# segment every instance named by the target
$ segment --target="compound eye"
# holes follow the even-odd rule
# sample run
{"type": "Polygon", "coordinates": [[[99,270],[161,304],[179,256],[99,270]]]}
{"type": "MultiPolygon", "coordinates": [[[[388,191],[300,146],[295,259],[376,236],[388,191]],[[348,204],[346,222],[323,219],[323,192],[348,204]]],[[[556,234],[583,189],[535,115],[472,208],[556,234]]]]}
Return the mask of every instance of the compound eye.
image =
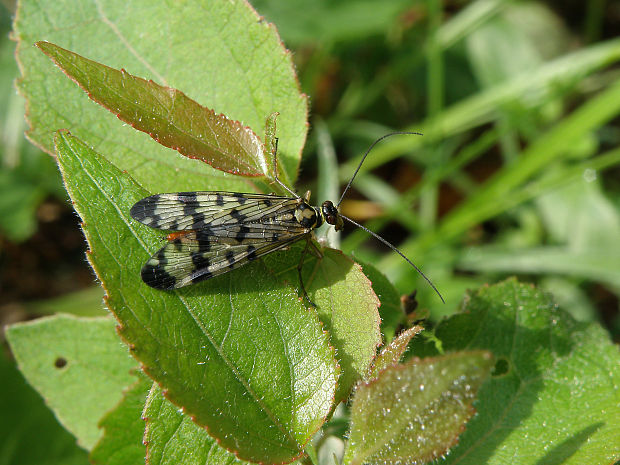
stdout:
{"type": "Polygon", "coordinates": [[[325,201],[322,205],[322,212],[326,222],[331,225],[335,225],[338,223],[339,215],[338,211],[331,201],[325,201]]]}

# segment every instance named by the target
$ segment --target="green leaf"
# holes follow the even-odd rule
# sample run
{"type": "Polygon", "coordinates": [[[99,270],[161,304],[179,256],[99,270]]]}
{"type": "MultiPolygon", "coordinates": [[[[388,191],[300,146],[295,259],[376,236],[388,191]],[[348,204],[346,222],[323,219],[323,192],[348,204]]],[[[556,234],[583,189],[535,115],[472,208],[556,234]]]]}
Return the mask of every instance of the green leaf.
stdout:
{"type": "Polygon", "coordinates": [[[120,334],[131,346],[133,355],[143,363],[145,371],[165,388],[168,399],[185,410],[199,424],[205,426],[220,444],[244,459],[267,462],[287,462],[302,452],[304,445],[324,421],[332,406],[338,373],[333,351],[315,313],[303,307],[295,291],[281,281],[260,261],[202,283],[173,292],[163,292],[147,287],[140,279],[140,267],[161,245],[161,233],[134,222],[129,215],[130,207],[145,194],[132,179],[66,132],[60,132],[57,138],[58,159],[68,191],[84,223],[84,231],[90,246],[89,259],[107,291],[107,303],[121,324],[120,334]]]}
{"type": "Polygon", "coordinates": [[[73,292],[47,299],[30,301],[25,303],[25,308],[30,314],[38,316],[47,315],[52,315],[58,313],[62,313],[85,317],[103,316],[109,314],[102,304],[104,293],[100,285],[93,284],[92,286],[73,292]]]}
{"type": "Polygon", "coordinates": [[[90,460],[97,465],[141,465],[145,463],[146,450],[143,440],[145,433],[145,422],[142,413],[149,390],[153,382],[140,371],[136,371],[138,378],[134,383],[124,394],[122,401],[102,419],[99,425],[103,430],[103,435],[90,454],[90,460]]]}
{"type": "MultiPolygon", "coordinates": [[[[336,394],[336,402],[346,400],[354,384],[365,375],[376,354],[377,347],[381,344],[380,325],[381,321],[378,311],[379,301],[368,279],[363,273],[360,266],[354,262],[340,251],[327,248],[322,250],[323,257],[319,259],[311,257],[309,252],[304,261],[303,281],[311,300],[317,307],[318,315],[329,336],[331,345],[336,349],[337,358],[341,371],[336,394]]],[[[299,280],[297,268],[284,261],[289,258],[282,255],[273,255],[265,258],[265,262],[287,280],[295,285],[299,280]]],[[[303,244],[298,244],[291,250],[289,256],[299,257],[303,252],[303,244]]]]}
{"type": "Polygon", "coordinates": [[[147,459],[148,465],[169,464],[235,465],[248,463],[239,460],[231,453],[218,445],[214,438],[210,437],[207,431],[192,421],[189,415],[184,414],[175,406],[165,399],[161,389],[154,383],[148,397],[143,413],[147,426],[144,439],[149,445],[147,459]]]}
{"type": "Polygon", "coordinates": [[[367,380],[376,379],[382,371],[391,366],[398,364],[407,348],[408,345],[412,338],[421,332],[424,328],[421,326],[415,326],[404,331],[386,346],[376,358],[373,363],[366,378],[367,380]]]}
{"type": "MultiPolygon", "coordinates": [[[[148,446],[147,462],[151,465],[170,463],[189,464],[197,463],[205,465],[231,465],[248,463],[237,459],[234,455],[218,445],[216,441],[205,430],[194,423],[191,419],[165,398],[161,389],[155,382],[151,387],[142,415],[147,424],[144,439],[148,446]]],[[[293,465],[299,463],[294,461],[293,465]]]]}
{"type": "Polygon", "coordinates": [[[239,123],[200,105],[177,89],[161,86],[152,81],[133,76],[124,70],[117,70],[85,58],[48,42],[37,42],[37,46],[47,55],[96,102],[103,106],[136,129],[145,132],[162,145],[178,150],[182,155],[204,161],[217,169],[242,176],[263,176],[274,173],[270,154],[266,154],[264,145],[253,131],[239,123]]]}
{"type": "Polygon", "coordinates": [[[77,437],[80,445],[87,449],[91,449],[101,435],[97,425],[100,418],[120,400],[122,389],[134,382],[129,371],[137,365],[120,344],[114,329],[114,321],[110,318],[78,318],[66,315],[58,315],[26,323],[15,324],[7,329],[7,338],[21,371],[32,386],[40,392],[63,426],[77,437]]]}
{"type": "Polygon", "coordinates": [[[455,443],[465,423],[475,413],[472,405],[477,392],[492,368],[492,356],[486,351],[456,352],[435,358],[414,359],[403,365],[393,365],[380,372],[377,378],[360,385],[356,390],[351,409],[351,429],[344,462],[349,464],[422,463],[441,457],[455,443]]]}
{"type": "Polygon", "coordinates": [[[4,465],[33,465],[52,464],[75,465],[88,465],[87,453],[76,444],[75,437],[65,430],[58,422],[51,410],[44,404],[44,400],[27,384],[16,368],[3,353],[0,357],[0,409],[2,416],[0,423],[0,462],[4,465]]]}
{"type": "Polygon", "coordinates": [[[394,337],[397,328],[404,320],[405,315],[403,311],[399,294],[391,282],[374,266],[368,263],[360,263],[364,273],[372,283],[372,287],[380,301],[379,311],[381,319],[381,329],[386,343],[391,341],[394,337]]]}
{"type": "Polygon", "coordinates": [[[313,270],[313,275],[307,279],[309,295],[318,306],[318,313],[330,337],[331,344],[335,347],[341,370],[335,401],[346,400],[353,386],[365,373],[376,354],[377,348],[381,343],[380,325],[381,321],[378,310],[380,303],[368,279],[363,273],[361,267],[338,250],[326,249],[319,266],[313,270]],[[348,268],[350,272],[338,279],[342,270],[348,268]]]}
{"type": "MultiPolygon", "coordinates": [[[[546,463],[578,464],[593,463],[611,463],[619,457],[620,449],[617,440],[620,430],[620,374],[617,369],[620,362],[620,355],[606,332],[597,324],[576,323],[568,314],[557,309],[549,297],[531,286],[518,283],[514,279],[473,292],[464,302],[463,312],[447,319],[436,328],[436,336],[441,340],[445,351],[483,349],[492,351],[497,361],[493,379],[481,390],[477,404],[478,415],[470,421],[457,446],[446,459],[444,463],[475,464],[504,464],[508,456],[523,464],[546,463]]],[[[417,339],[412,342],[412,353],[436,354],[433,343],[425,344],[417,339]]]]}
{"type": "Polygon", "coordinates": [[[230,176],[203,163],[171,155],[170,151],[145,135],[122,123],[113,115],[92,104],[84,93],[57,70],[32,44],[43,39],[115,69],[127,69],[131,74],[153,80],[160,85],[179,89],[196,102],[258,131],[262,131],[267,117],[274,111],[280,112],[278,123],[279,149],[283,181],[290,185],[295,178],[306,133],[307,100],[300,92],[290,55],[283,47],[274,27],[260,19],[247,3],[215,0],[206,8],[198,2],[168,4],[139,0],[128,5],[106,0],[76,7],[72,1],[45,0],[37,3],[21,2],[16,15],[14,35],[18,42],[17,55],[23,74],[17,85],[28,101],[29,139],[53,154],[52,134],[60,128],[68,128],[97,151],[108,154],[110,160],[125,169],[150,192],[226,189],[243,192],[259,188],[246,178],[230,176]]]}
{"type": "Polygon", "coordinates": [[[406,0],[384,0],[380,8],[376,8],[375,0],[354,0],[334,2],[326,0],[305,0],[293,2],[283,2],[271,0],[262,0],[251,2],[259,11],[280,26],[282,36],[287,43],[315,45],[318,38],[325,43],[348,41],[360,41],[367,37],[385,33],[386,24],[393,23],[397,28],[398,16],[412,5],[406,0]],[[305,14],[298,14],[301,10],[305,14]]]}

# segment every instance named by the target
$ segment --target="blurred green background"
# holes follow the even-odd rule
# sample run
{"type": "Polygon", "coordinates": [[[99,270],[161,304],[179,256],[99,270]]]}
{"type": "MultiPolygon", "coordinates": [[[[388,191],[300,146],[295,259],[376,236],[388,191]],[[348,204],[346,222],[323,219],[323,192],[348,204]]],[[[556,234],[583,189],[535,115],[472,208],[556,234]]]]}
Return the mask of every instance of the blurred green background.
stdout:
{"type": "MultiPolygon", "coordinates": [[[[425,136],[395,136],[383,142],[372,152],[342,206],[344,212],[395,244],[430,277],[449,303],[443,306],[412,268],[363,232],[348,229],[341,239],[341,248],[362,260],[377,264],[404,295],[418,289],[418,298],[434,320],[455,311],[466,289],[515,275],[552,293],[559,305],[579,321],[600,321],[617,342],[620,336],[620,65],[620,1],[406,1],[256,0],[252,5],[277,27],[286,46],[293,52],[301,86],[311,101],[310,129],[297,190],[312,189],[315,201],[340,198],[328,176],[337,176],[342,190],[362,154],[375,139],[394,130],[421,131],[425,136]]],[[[14,3],[6,0],[0,8],[0,322],[4,325],[59,311],[83,315],[103,314],[102,294],[85,259],[85,243],[53,159],[25,140],[24,102],[12,85],[19,74],[10,34],[14,3]]],[[[3,378],[10,376],[2,402],[28,389],[9,364],[3,361],[3,378]]],[[[27,408],[53,419],[33,394],[27,408]]],[[[5,406],[18,418],[17,404],[5,406]]]]}

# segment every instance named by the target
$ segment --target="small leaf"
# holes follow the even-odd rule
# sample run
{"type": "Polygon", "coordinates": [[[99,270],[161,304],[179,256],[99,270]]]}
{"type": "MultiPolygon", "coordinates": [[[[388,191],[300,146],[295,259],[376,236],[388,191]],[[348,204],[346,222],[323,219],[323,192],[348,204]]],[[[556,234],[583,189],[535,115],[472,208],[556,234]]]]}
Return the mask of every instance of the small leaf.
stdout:
{"type": "Polygon", "coordinates": [[[263,176],[274,170],[269,165],[263,144],[253,131],[239,123],[200,105],[180,91],[131,75],[123,69],[117,70],[85,58],[48,42],[37,42],[37,46],[47,55],[96,102],[103,106],[136,129],[145,132],[162,145],[177,150],[183,155],[205,161],[216,169],[243,176],[263,176]]]}
{"type": "Polygon", "coordinates": [[[492,366],[492,357],[487,351],[460,352],[434,358],[414,359],[403,365],[393,365],[380,372],[378,377],[370,382],[361,384],[356,390],[351,408],[351,430],[345,456],[345,463],[356,464],[413,463],[424,462],[440,457],[455,443],[465,423],[475,413],[472,404],[478,390],[489,373],[492,366]]]}
{"type": "Polygon", "coordinates": [[[207,281],[172,292],[159,291],[145,286],[140,277],[140,267],[161,246],[162,234],[132,220],[129,214],[130,207],[145,194],[130,177],[66,132],[60,132],[57,137],[58,160],[68,191],[83,222],[84,231],[90,247],[89,258],[106,291],[108,305],[121,324],[120,334],[131,346],[133,355],[144,364],[144,370],[165,389],[167,398],[185,410],[199,424],[205,426],[220,444],[243,459],[265,462],[287,462],[301,454],[305,444],[324,422],[333,402],[338,372],[333,351],[315,313],[306,309],[300,302],[295,290],[284,284],[259,261],[207,281]]]}
{"type": "Polygon", "coordinates": [[[383,370],[390,366],[395,365],[399,362],[407,348],[409,343],[413,337],[421,332],[424,328],[421,326],[415,326],[404,331],[388,344],[375,359],[369,371],[367,378],[369,380],[376,378],[383,370]]]}
{"type": "Polygon", "coordinates": [[[142,412],[152,381],[141,372],[136,370],[137,378],[133,385],[124,394],[122,401],[102,419],[99,426],[103,429],[103,435],[90,454],[90,460],[97,465],[143,465],[146,454],[146,449],[143,443],[145,427],[145,422],[142,417],[142,412]]]}
{"type": "Polygon", "coordinates": [[[122,389],[135,381],[129,372],[137,365],[120,344],[114,329],[114,321],[110,318],[79,318],[66,315],[57,315],[26,323],[15,324],[8,329],[7,337],[20,369],[29,382],[39,391],[62,424],[77,437],[80,445],[90,450],[102,434],[97,425],[100,418],[120,400],[122,389]]]}

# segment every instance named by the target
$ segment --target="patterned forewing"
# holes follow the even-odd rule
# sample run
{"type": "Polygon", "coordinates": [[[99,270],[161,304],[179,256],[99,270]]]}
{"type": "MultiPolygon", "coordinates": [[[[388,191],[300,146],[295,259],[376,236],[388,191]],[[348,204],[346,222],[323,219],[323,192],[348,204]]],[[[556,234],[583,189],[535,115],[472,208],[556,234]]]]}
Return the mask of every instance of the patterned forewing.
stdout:
{"type": "Polygon", "coordinates": [[[303,201],[296,198],[257,194],[210,192],[186,192],[154,195],[137,202],[131,209],[131,217],[153,228],[178,231],[169,236],[169,242],[151,257],[142,269],[142,279],[150,286],[161,289],[174,289],[218,275],[239,267],[261,256],[284,247],[310,232],[311,228],[302,226],[296,217],[296,210],[303,201]]]}
{"type": "Polygon", "coordinates": [[[171,289],[178,288],[222,274],[239,267],[266,254],[285,247],[291,243],[303,237],[303,234],[291,237],[287,240],[271,241],[249,239],[241,241],[234,239],[206,234],[202,231],[190,231],[186,234],[180,235],[169,242],[149,259],[141,271],[143,281],[150,286],[160,289],[171,289]]]}
{"type": "Polygon", "coordinates": [[[183,192],[168,194],[159,194],[144,198],[135,204],[130,211],[131,216],[138,221],[153,228],[165,230],[199,230],[205,228],[225,228],[243,223],[272,224],[278,221],[286,221],[287,212],[293,214],[299,199],[279,196],[245,193],[208,192],[183,192]]]}

